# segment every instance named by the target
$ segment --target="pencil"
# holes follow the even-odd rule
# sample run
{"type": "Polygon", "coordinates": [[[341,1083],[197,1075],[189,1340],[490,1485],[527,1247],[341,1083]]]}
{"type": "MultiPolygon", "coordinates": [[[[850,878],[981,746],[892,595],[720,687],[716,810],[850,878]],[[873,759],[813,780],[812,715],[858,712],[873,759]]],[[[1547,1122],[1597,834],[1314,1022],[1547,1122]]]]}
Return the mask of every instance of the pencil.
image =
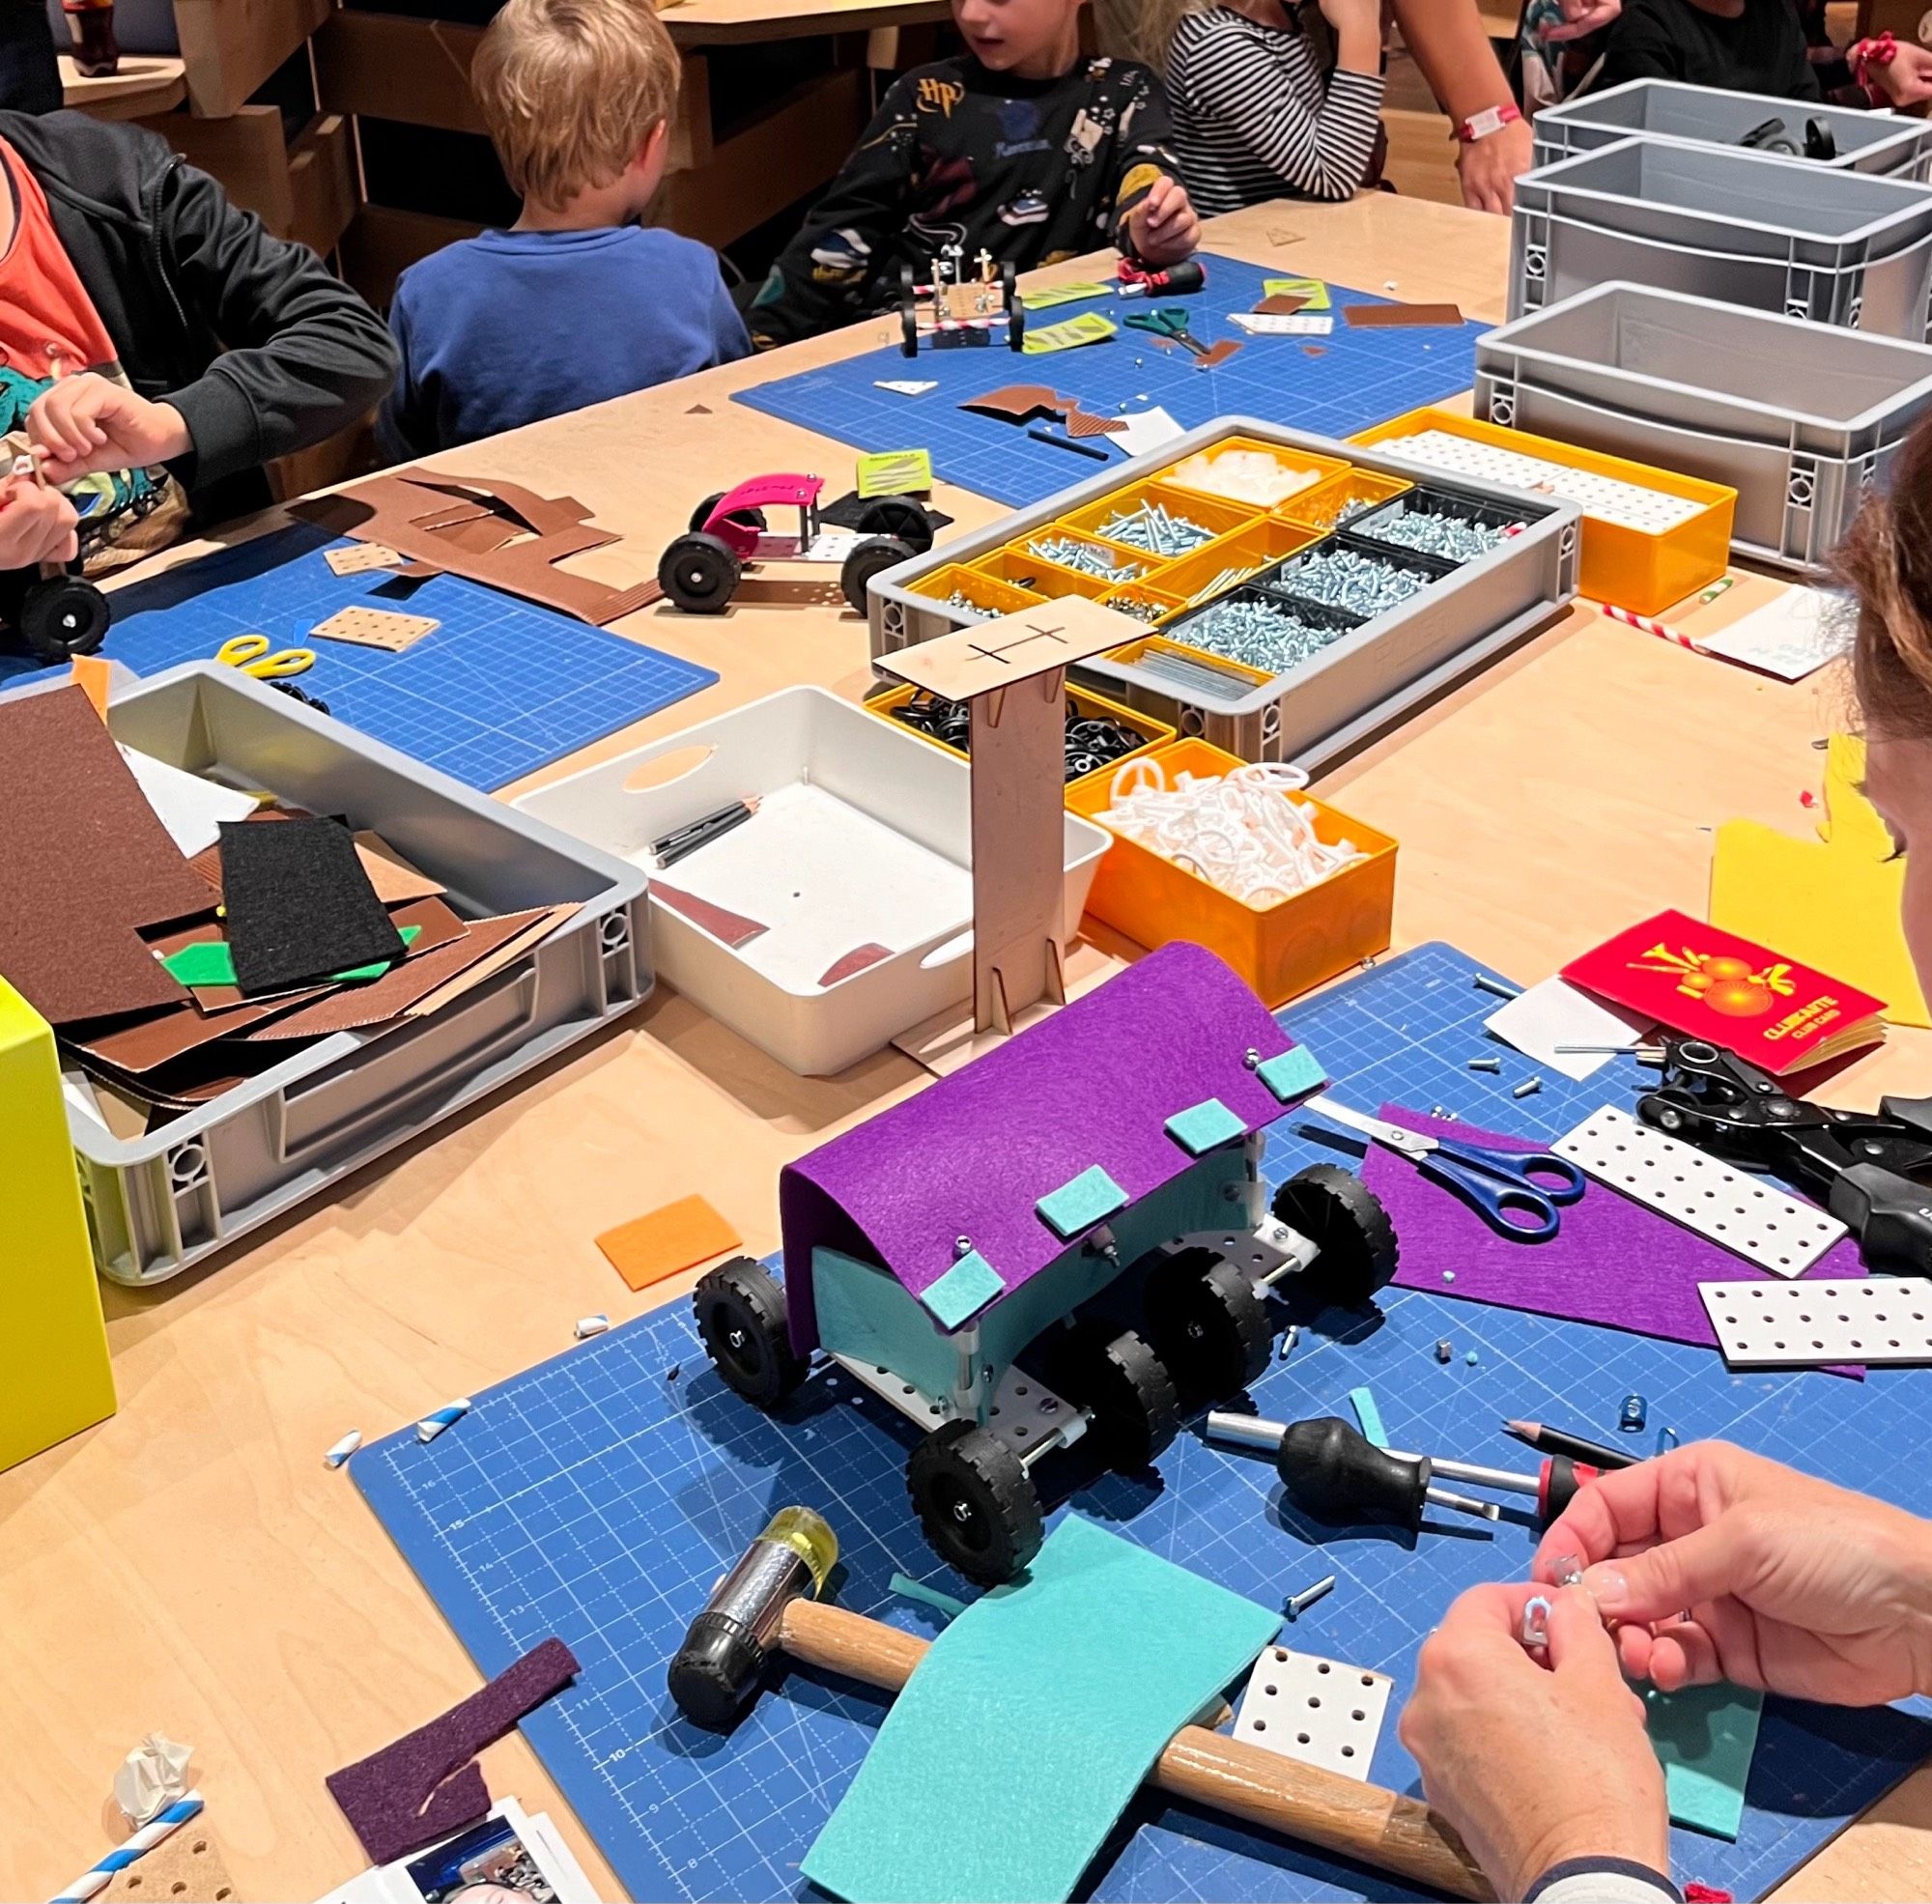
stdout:
{"type": "Polygon", "coordinates": [[[1506,1419],[1503,1424],[1505,1432],[1541,1453],[1563,1457],[1605,1469],[1616,1469],[1635,1464],[1642,1456],[1536,1422],[1506,1419]]]}
{"type": "Polygon", "coordinates": [[[737,802],[667,834],[652,843],[652,853],[660,869],[666,869],[753,817],[758,810],[760,800],[754,797],[737,802]]]}

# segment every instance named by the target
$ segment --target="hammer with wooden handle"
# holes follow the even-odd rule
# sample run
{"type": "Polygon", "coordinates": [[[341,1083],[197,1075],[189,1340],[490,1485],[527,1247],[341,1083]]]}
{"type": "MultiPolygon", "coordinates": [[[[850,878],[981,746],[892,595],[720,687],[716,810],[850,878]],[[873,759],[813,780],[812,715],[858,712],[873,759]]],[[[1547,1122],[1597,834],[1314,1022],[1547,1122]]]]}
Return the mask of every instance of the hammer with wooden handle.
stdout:
{"type": "MultiPolygon", "coordinates": [[[[777,1654],[895,1692],[910,1679],[930,1643],[915,1634],[816,1601],[837,1555],[837,1542],[823,1520],[807,1508],[782,1509],[720,1582],[669,1665],[669,1691],[688,1718],[711,1730],[727,1730],[754,1699],[766,1667],[777,1654]]],[[[1453,1896],[1487,1904],[1495,1894],[1454,1831],[1420,1802],[1189,1724],[1178,1730],[1148,1776],[1158,1789],[1453,1896]]]]}

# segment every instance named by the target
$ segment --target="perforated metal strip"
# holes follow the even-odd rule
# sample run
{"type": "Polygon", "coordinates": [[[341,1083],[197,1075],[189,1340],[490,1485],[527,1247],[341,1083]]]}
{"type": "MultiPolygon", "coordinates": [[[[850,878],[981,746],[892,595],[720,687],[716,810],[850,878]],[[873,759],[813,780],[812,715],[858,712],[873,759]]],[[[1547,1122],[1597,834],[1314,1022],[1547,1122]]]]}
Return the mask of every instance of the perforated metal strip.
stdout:
{"type": "Polygon", "coordinates": [[[1775,1275],[1797,1277],[1846,1233],[1844,1224],[1818,1208],[1790,1196],[1770,1181],[1739,1170],[1684,1142],[1645,1125],[1617,1108],[1605,1106],[1551,1147],[1602,1183],[1659,1211],[1775,1275]]]}
{"type": "Polygon", "coordinates": [[[1932,1362],[1932,1279],[1875,1277],[1852,1280],[1817,1280],[1784,1284],[1753,1281],[1706,1283],[1697,1286],[1727,1362],[1737,1367],[1771,1368],[1856,1363],[1889,1365],[1932,1362]]]}

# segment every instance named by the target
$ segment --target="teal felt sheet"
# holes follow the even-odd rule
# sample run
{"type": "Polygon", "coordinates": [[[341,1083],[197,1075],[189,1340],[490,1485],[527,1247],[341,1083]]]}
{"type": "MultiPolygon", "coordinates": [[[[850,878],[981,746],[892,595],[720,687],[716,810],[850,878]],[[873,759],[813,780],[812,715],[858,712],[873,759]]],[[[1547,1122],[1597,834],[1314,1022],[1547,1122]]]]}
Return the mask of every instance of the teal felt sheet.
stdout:
{"type": "Polygon", "coordinates": [[[1378,1448],[1387,1448],[1389,1444],[1378,1407],[1371,1390],[1363,1385],[1350,1390],[1349,1398],[1356,1415],[1363,1436],[1378,1448]]]}
{"type": "Polygon", "coordinates": [[[1004,1278],[976,1251],[970,1251],[922,1293],[920,1300],[946,1329],[954,1329],[1005,1290],[1004,1278]]]}
{"type": "Polygon", "coordinates": [[[950,1622],[894,1703],[867,1756],[801,1866],[808,1879],[849,1904],[999,1904],[1065,1899],[1169,1739],[1247,1668],[1279,1629],[1281,1616],[1070,1514],[1048,1538],[1022,1581],[988,1593],[950,1622]]]}
{"type": "Polygon", "coordinates": [[[1320,1089],[1326,1080],[1326,1074],[1311,1050],[1304,1046],[1295,1046],[1263,1063],[1258,1068],[1257,1076],[1285,1103],[1303,1097],[1320,1089]]]}
{"type": "Polygon", "coordinates": [[[1062,1240],[1068,1240],[1101,1222],[1123,1208],[1129,1200],[1123,1188],[1102,1168],[1095,1164],[1037,1202],[1037,1212],[1062,1240]]]}
{"type": "Polygon", "coordinates": [[[1654,1750],[1665,1769],[1667,1800],[1671,1821],[1734,1842],[1741,1825],[1747,1784],[1758,1735],[1763,1694],[1721,1682],[1714,1685],[1689,1687],[1669,1695],[1646,1689],[1647,1722],[1654,1750]]]}
{"type": "Polygon", "coordinates": [[[1197,1156],[1211,1149],[1246,1135],[1246,1124],[1219,1097],[1209,1097],[1169,1118],[1164,1127],[1170,1135],[1193,1155],[1197,1156]]]}

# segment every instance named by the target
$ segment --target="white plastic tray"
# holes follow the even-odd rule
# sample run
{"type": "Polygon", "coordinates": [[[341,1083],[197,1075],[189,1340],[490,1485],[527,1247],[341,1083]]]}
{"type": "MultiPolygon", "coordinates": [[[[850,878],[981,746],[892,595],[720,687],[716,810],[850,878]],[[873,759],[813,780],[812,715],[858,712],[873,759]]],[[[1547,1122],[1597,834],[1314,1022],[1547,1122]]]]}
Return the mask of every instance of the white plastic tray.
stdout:
{"type": "MultiPolygon", "coordinates": [[[[650,871],[652,840],[738,800],[758,799],[756,815],[661,874],[664,884],[766,926],[736,948],[653,895],[653,942],[659,976],[792,1070],[809,1076],[838,1072],[971,993],[970,784],[968,764],[826,691],[795,687],[519,798],[516,808],[650,871]],[[829,985],[819,982],[843,955],[870,943],[886,947],[889,955],[829,985]]],[[[1076,924],[1109,835],[1070,813],[1065,817],[1065,923],[1076,924]]]]}

